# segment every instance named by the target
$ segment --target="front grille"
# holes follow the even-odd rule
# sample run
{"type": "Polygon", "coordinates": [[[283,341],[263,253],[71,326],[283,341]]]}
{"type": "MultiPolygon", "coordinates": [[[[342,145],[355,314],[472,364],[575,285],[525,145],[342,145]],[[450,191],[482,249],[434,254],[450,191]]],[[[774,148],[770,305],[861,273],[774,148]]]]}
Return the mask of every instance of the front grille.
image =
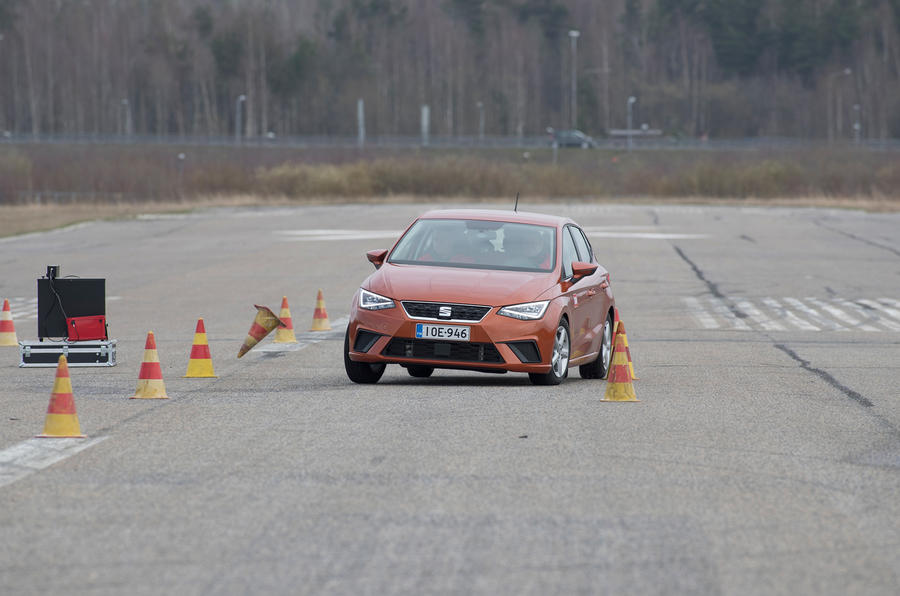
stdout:
{"type": "Polygon", "coordinates": [[[456,321],[477,322],[482,320],[486,314],[490,311],[491,307],[485,306],[447,303],[419,302],[405,301],[401,303],[410,318],[456,321]],[[451,313],[450,317],[440,317],[440,307],[451,308],[451,313]]]}
{"type": "Polygon", "coordinates": [[[489,343],[454,342],[444,342],[429,340],[398,338],[393,338],[382,352],[383,356],[469,362],[503,363],[503,358],[493,344],[489,343]]]}

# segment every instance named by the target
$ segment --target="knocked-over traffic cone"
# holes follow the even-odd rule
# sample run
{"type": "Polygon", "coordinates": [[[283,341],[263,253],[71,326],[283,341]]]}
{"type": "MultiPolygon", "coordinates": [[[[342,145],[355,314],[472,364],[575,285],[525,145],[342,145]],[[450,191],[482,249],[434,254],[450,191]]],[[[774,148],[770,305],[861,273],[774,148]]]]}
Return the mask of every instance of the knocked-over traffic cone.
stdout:
{"type": "Polygon", "coordinates": [[[140,370],[137,388],[135,394],[129,399],[168,399],[164,383],[154,335],[151,330],[147,336],[143,359],[140,370]]]}
{"type": "Polygon", "coordinates": [[[281,309],[278,317],[285,325],[285,327],[278,327],[275,332],[274,343],[298,343],[295,335],[288,303],[286,295],[282,301],[281,309]]]}
{"type": "Polygon", "coordinates": [[[629,370],[632,380],[639,380],[634,371],[633,363],[630,352],[627,336],[624,324],[621,320],[616,323],[614,331],[614,337],[621,335],[623,339],[624,348],[624,352],[626,356],[629,370]]]}
{"type": "Polygon", "coordinates": [[[615,342],[611,363],[611,369],[607,378],[607,385],[604,397],[601,401],[638,401],[633,387],[631,375],[628,367],[623,334],[616,333],[615,342]]]}
{"type": "Polygon", "coordinates": [[[8,299],[4,299],[2,311],[0,311],[0,346],[18,346],[18,341],[12,318],[8,299]]]}
{"type": "Polygon", "coordinates": [[[36,436],[42,438],[81,438],[86,437],[81,432],[76,412],[66,357],[60,354],[58,361],[58,366],[45,421],[43,433],[36,436]]]}
{"type": "Polygon", "coordinates": [[[277,327],[283,327],[287,326],[267,307],[258,305],[253,305],[258,311],[249,331],[248,335],[240,349],[237,357],[240,358],[277,327]]]}
{"type": "Polygon", "coordinates": [[[203,318],[199,318],[197,322],[196,329],[191,350],[189,362],[185,378],[216,378],[213,367],[203,318]]]}
{"type": "Polygon", "coordinates": [[[326,309],[322,290],[319,288],[312,326],[310,331],[327,331],[331,329],[326,309]]]}

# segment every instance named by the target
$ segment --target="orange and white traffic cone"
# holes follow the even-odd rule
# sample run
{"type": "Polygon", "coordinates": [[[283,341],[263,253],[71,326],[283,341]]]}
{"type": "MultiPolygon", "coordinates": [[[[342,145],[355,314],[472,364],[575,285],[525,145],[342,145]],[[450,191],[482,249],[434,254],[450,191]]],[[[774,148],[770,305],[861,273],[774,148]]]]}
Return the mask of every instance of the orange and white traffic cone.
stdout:
{"type": "Polygon", "coordinates": [[[312,326],[310,331],[327,331],[332,329],[329,322],[322,291],[323,290],[319,289],[314,313],[312,326]]]}
{"type": "Polygon", "coordinates": [[[199,318],[197,322],[196,329],[191,350],[189,362],[185,378],[215,378],[216,376],[214,372],[203,318],[199,318]]]}
{"type": "Polygon", "coordinates": [[[253,305],[258,311],[249,331],[248,335],[240,349],[237,357],[240,358],[277,327],[284,327],[285,325],[268,307],[257,305],[253,305]]]}
{"type": "Polygon", "coordinates": [[[604,397],[601,401],[614,401],[618,402],[625,401],[632,402],[639,401],[636,396],[632,382],[632,378],[628,366],[623,332],[615,334],[615,343],[611,363],[611,369],[607,378],[607,385],[604,397]]]}
{"type": "Polygon", "coordinates": [[[284,296],[282,302],[281,309],[278,317],[285,325],[285,327],[278,327],[275,332],[273,343],[298,343],[294,331],[291,314],[286,296],[284,296]]]}
{"type": "Polygon", "coordinates": [[[86,437],[81,432],[76,412],[67,361],[65,355],[59,355],[58,366],[45,421],[43,433],[36,436],[40,438],[82,438],[86,437]]]}
{"type": "Polygon", "coordinates": [[[4,299],[2,311],[0,311],[0,346],[18,346],[18,341],[12,317],[8,299],[4,299]]]}
{"type": "Polygon", "coordinates": [[[147,336],[142,364],[140,370],[137,388],[135,394],[129,399],[168,399],[164,383],[154,335],[151,330],[147,336]]]}

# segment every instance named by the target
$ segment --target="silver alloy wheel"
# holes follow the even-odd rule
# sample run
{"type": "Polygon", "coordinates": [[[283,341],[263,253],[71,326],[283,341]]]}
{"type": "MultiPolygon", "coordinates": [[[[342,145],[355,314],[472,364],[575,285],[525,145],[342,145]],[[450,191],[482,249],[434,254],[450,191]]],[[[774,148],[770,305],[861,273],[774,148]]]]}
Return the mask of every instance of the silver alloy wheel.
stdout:
{"type": "Polygon", "coordinates": [[[558,378],[562,378],[565,374],[568,368],[569,352],[569,338],[567,330],[562,324],[557,328],[551,361],[551,368],[553,372],[558,378]]]}
{"type": "Polygon", "coordinates": [[[609,371],[610,369],[612,354],[612,327],[614,323],[612,320],[608,320],[604,328],[602,344],[602,356],[604,360],[604,371],[609,371]]]}

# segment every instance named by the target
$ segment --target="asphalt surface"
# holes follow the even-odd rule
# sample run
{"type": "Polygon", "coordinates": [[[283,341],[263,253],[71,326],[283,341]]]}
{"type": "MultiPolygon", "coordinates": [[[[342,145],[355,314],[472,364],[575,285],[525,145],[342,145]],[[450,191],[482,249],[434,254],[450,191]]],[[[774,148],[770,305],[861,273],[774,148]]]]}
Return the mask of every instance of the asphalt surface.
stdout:
{"type": "Polygon", "coordinates": [[[531,208],[569,215],[588,229],[598,258],[609,270],[635,362],[639,403],[601,403],[605,383],[572,376],[560,387],[532,387],[526,376],[440,371],[424,381],[391,366],[375,387],[350,384],[340,356],[349,298],[371,269],[364,251],[387,246],[424,206],[409,205],[234,209],[91,224],[0,241],[0,297],[11,297],[19,339],[36,339],[35,282],[49,264],[61,264],[63,275],[107,278],[109,328],[119,345],[116,368],[70,369],[81,428],[94,442],[29,469],[20,456],[42,428],[55,370],[18,368],[18,350],[0,347],[0,481],[0,594],[161,594],[280,593],[331,594],[897,594],[900,581],[900,302],[900,246],[900,215],[806,209],[605,205],[556,203],[531,208]],[[239,361],[235,357],[253,318],[255,302],[276,309],[287,294],[301,344],[281,350],[268,339],[239,361]],[[155,332],[169,400],[132,400],[148,329],[155,332]],[[195,321],[204,316],[217,379],[184,379],[195,321]],[[321,287],[334,332],[306,334],[321,287]]]}

